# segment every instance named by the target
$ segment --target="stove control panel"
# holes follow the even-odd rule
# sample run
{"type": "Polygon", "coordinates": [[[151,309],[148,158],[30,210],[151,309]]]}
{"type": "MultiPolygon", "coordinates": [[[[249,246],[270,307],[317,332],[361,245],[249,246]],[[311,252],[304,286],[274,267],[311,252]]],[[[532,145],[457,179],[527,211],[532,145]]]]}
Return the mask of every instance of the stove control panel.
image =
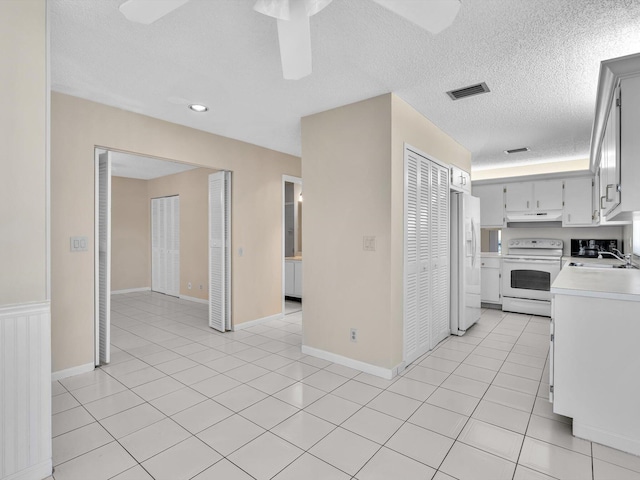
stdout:
{"type": "Polygon", "coordinates": [[[508,244],[509,248],[546,249],[563,249],[563,241],[556,239],[511,239],[508,244]]]}

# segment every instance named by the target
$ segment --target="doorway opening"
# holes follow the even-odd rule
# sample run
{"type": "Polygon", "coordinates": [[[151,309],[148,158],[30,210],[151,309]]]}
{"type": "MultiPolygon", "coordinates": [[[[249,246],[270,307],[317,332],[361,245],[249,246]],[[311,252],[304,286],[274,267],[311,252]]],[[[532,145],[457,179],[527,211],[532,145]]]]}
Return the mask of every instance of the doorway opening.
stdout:
{"type": "MultiPolygon", "coordinates": [[[[95,365],[110,363],[111,310],[126,303],[119,301],[111,305],[112,295],[122,294],[155,296],[156,300],[165,298],[168,303],[179,302],[193,306],[193,312],[202,310],[202,319],[193,321],[202,323],[203,329],[211,325],[211,284],[223,285],[225,289],[221,297],[227,306],[231,304],[230,269],[225,270],[225,278],[217,284],[218,271],[213,272],[210,258],[211,228],[210,175],[225,172],[230,186],[231,173],[167,160],[96,147],[95,157],[95,365]],[[204,322],[208,305],[209,309],[208,323],[204,322]]],[[[228,307],[223,331],[231,329],[231,315],[228,307]]],[[[226,224],[230,224],[231,209],[227,207],[226,224]]],[[[229,237],[222,247],[230,250],[229,237]]],[[[226,207],[230,206],[230,195],[226,207]]]]}
{"type": "Polygon", "coordinates": [[[302,179],[298,177],[283,175],[282,186],[283,197],[282,266],[282,290],[283,294],[282,307],[283,315],[299,312],[302,310],[302,213],[303,200],[302,179]]]}

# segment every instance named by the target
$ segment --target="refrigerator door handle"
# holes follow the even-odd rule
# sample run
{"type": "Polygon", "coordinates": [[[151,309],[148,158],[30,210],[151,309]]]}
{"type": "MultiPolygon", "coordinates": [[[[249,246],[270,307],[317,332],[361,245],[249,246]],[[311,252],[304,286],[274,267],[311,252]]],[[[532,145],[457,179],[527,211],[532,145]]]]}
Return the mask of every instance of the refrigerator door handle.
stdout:
{"type": "Polygon", "coordinates": [[[471,219],[471,223],[472,243],[471,247],[472,249],[472,266],[474,266],[475,268],[476,258],[476,239],[475,224],[473,219],[471,219]]]}

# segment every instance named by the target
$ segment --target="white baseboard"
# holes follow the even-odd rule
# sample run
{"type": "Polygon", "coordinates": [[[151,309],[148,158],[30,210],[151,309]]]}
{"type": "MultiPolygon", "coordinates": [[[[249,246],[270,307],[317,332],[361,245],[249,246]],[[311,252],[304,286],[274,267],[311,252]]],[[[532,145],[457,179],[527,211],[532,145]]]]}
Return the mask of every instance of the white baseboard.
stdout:
{"type": "Polygon", "coordinates": [[[232,330],[236,331],[244,329],[264,323],[273,320],[278,320],[284,318],[283,313],[278,313],[273,315],[253,320],[234,325],[232,330]]]}
{"type": "Polygon", "coordinates": [[[578,422],[574,420],[572,430],[575,437],[591,441],[635,455],[640,455],[640,440],[622,435],[578,422]]]}
{"type": "Polygon", "coordinates": [[[204,299],[193,297],[182,295],[180,295],[179,298],[181,299],[190,301],[203,304],[209,304],[209,301],[206,299],[204,299]]]}
{"type": "Polygon", "coordinates": [[[302,353],[329,361],[373,375],[387,379],[391,379],[397,375],[402,363],[390,369],[381,367],[357,360],[346,357],[327,351],[303,345],[302,348],[302,353]]]}
{"type": "Polygon", "coordinates": [[[85,364],[63,370],[58,371],[51,374],[51,380],[54,381],[60,380],[68,377],[80,374],[89,372],[94,370],[95,366],[93,362],[85,364]]]}
{"type": "Polygon", "coordinates": [[[146,292],[151,291],[151,287],[142,287],[138,288],[132,288],[128,289],[116,290],[111,291],[112,296],[113,295],[118,294],[123,294],[141,292],[146,292]]]}
{"type": "Polygon", "coordinates": [[[6,477],[2,477],[2,480],[39,480],[51,476],[52,472],[52,459],[48,459],[21,471],[15,473],[6,477]]]}

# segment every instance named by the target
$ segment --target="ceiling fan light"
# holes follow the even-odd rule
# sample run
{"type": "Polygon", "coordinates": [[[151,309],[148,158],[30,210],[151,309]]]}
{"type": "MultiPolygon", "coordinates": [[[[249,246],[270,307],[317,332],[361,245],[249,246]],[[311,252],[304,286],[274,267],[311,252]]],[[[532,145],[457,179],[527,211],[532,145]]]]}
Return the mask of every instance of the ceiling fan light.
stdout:
{"type": "Polygon", "coordinates": [[[290,20],[290,13],[289,0],[258,0],[254,6],[255,11],[280,20],[290,20]]]}

